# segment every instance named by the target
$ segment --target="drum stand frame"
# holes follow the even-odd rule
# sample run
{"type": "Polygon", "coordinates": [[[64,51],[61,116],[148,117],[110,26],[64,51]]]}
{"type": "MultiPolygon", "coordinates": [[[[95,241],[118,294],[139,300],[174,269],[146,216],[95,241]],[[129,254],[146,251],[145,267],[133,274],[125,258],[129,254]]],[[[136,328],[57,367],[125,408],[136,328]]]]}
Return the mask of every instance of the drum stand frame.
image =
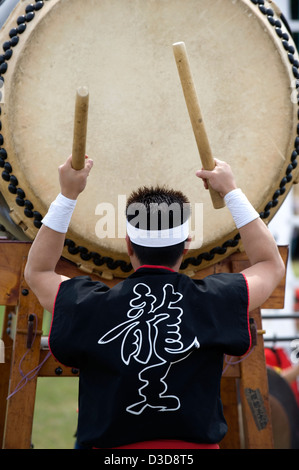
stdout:
{"type": "MultiPolygon", "coordinates": [[[[78,376],[79,371],[62,366],[51,356],[44,362],[48,352],[41,348],[43,310],[37,299],[24,280],[23,273],[31,243],[0,240],[0,304],[5,306],[2,337],[5,345],[5,363],[0,364],[0,439],[3,449],[30,449],[37,381],[38,377],[55,377],[78,376]],[[14,391],[22,378],[19,367],[22,360],[22,370],[24,374],[35,369],[44,361],[38,373],[20,390],[7,399],[14,391]],[[32,345],[30,337],[29,317],[32,313],[37,320],[35,340],[32,345]],[[13,328],[15,334],[10,334],[13,328]]],[[[228,433],[220,444],[221,449],[273,449],[273,437],[263,338],[262,334],[256,334],[256,347],[249,356],[240,361],[236,357],[231,360],[237,363],[228,366],[223,375],[221,386],[221,392],[225,416],[228,423],[228,433]],[[241,404],[241,421],[239,414],[241,404]]],[[[239,272],[249,265],[246,255],[240,252],[232,255],[218,263],[196,273],[196,278],[202,278],[210,274],[221,272],[239,272]]],[[[285,277],[262,308],[280,309],[284,306],[285,277]]],[[[78,268],[67,260],[61,259],[57,266],[57,272],[72,277],[83,274],[78,268]]],[[[254,320],[257,331],[261,331],[262,323],[260,308],[249,314],[254,320]]],[[[286,265],[288,256],[288,247],[278,247],[286,265]]],[[[112,286],[122,279],[115,279],[111,281],[103,281],[112,286]]]]}

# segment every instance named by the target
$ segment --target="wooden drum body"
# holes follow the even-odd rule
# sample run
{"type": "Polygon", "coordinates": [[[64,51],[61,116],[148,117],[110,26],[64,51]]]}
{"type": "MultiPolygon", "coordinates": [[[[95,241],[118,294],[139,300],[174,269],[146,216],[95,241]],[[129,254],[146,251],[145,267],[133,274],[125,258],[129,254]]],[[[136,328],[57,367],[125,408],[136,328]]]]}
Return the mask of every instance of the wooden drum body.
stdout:
{"type": "MultiPolygon", "coordinates": [[[[209,2],[205,0],[49,0],[32,2],[19,2],[0,32],[3,51],[0,60],[0,79],[4,80],[1,109],[0,190],[16,230],[30,240],[34,239],[49,205],[59,192],[57,167],[71,154],[72,145],[75,90],[82,85],[88,86],[90,95],[87,141],[87,153],[95,161],[87,189],[80,195],[67,236],[64,256],[82,267],[83,271],[92,271],[104,276],[126,277],[131,272],[124,236],[124,201],[131,191],[142,185],[166,185],[183,191],[189,198],[193,207],[202,208],[203,243],[201,237],[196,237],[182,267],[182,271],[190,275],[241,248],[238,233],[226,208],[218,210],[213,209],[209,194],[194,173],[201,166],[172,51],[172,43],[183,41],[186,45],[213,155],[228,162],[234,171],[238,183],[266,223],[272,219],[297,178],[297,154],[299,150],[297,84],[299,63],[293,40],[272,2],[251,0],[225,0],[209,2]],[[96,226],[105,211],[114,210],[115,231],[112,237],[98,238],[96,226]]],[[[190,229],[198,227],[194,210],[190,229]]]]}

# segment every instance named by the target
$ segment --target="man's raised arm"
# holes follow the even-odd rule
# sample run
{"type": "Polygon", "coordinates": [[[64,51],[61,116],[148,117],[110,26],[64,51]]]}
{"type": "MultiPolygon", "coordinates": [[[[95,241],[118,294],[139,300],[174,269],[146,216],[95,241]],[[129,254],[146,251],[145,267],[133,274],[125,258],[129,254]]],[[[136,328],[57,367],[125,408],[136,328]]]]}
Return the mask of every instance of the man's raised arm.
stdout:
{"type": "Polygon", "coordinates": [[[200,170],[196,173],[204,182],[207,189],[207,181],[224,199],[230,211],[241,236],[243,245],[251,266],[242,272],[246,278],[248,283],[250,300],[249,307],[250,311],[260,306],[266,301],[285,274],[285,267],[274,239],[270,231],[240,189],[236,185],[230,166],[226,163],[215,159],[216,165],[213,171],[200,170]]]}
{"type": "Polygon", "coordinates": [[[73,169],[71,165],[71,157],[69,157],[65,163],[59,167],[59,176],[61,192],[56,199],[51,205],[47,214],[43,220],[43,225],[40,229],[30,249],[24,275],[26,281],[37,297],[42,306],[47,310],[51,312],[54,304],[58,289],[60,284],[65,278],[55,273],[56,266],[61,256],[64,245],[65,237],[72,214],[75,207],[77,198],[84,189],[86,185],[88,175],[93,165],[93,161],[87,158],[84,169],[78,171],[73,169]]]}

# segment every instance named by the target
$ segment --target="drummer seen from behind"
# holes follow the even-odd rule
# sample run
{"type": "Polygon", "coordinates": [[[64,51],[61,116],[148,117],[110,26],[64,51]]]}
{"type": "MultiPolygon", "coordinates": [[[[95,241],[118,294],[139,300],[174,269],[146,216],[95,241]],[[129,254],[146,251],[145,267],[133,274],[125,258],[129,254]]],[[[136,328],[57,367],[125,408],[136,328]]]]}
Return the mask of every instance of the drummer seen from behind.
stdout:
{"type": "Polygon", "coordinates": [[[284,275],[285,268],[273,237],[241,190],[237,188],[230,166],[217,159],[214,171],[199,170],[195,175],[220,193],[230,211],[241,236],[251,266],[240,273],[224,273],[208,276],[202,280],[194,280],[178,272],[188,241],[188,220],[169,217],[168,231],[160,224],[153,232],[146,222],[152,218],[151,210],[163,201],[168,207],[172,204],[181,209],[188,199],[179,191],[157,188],[141,188],[129,196],[127,210],[127,246],[134,273],[110,289],[101,280],[93,281],[87,276],[66,279],[54,271],[62,252],[66,233],[79,194],[84,190],[93,162],[87,158],[84,170],[73,171],[70,157],[59,169],[61,192],[51,205],[30,251],[25,272],[26,280],[44,308],[54,313],[48,342],[52,353],[63,365],[80,368],[80,385],[78,427],[78,440],[80,448],[173,448],[178,449],[217,448],[227,431],[219,392],[224,354],[243,356],[250,350],[249,312],[264,303],[284,275]],[[146,227],[134,224],[134,203],[145,215],[146,227]]]}

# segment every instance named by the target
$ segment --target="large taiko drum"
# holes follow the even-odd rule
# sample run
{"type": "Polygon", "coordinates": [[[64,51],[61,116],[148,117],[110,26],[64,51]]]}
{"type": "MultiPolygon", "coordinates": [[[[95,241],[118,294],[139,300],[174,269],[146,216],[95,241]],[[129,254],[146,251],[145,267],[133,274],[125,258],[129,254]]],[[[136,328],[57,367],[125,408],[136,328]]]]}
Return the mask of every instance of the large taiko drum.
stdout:
{"type": "Polygon", "coordinates": [[[274,446],[275,449],[299,449],[299,407],[292,389],[289,383],[272,368],[267,368],[267,373],[269,392],[269,396],[271,411],[271,417],[273,434],[274,446]]]}
{"type": "Polygon", "coordinates": [[[228,162],[233,169],[238,183],[267,224],[273,217],[297,178],[297,154],[299,150],[297,86],[299,61],[291,35],[272,2],[261,0],[85,0],[48,0],[32,2],[20,1],[0,31],[3,50],[0,59],[0,78],[5,81],[2,88],[0,164],[2,168],[0,189],[5,207],[19,237],[34,238],[48,207],[59,191],[57,167],[71,154],[74,120],[75,91],[80,85],[88,86],[90,97],[87,142],[87,153],[95,162],[86,191],[80,196],[67,236],[64,256],[89,271],[105,276],[126,277],[131,271],[124,236],[124,202],[130,192],[142,185],[166,185],[183,191],[190,199],[193,211],[190,231],[195,232],[191,250],[184,261],[181,270],[189,275],[219,261],[241,247],[239,237],[227,209],[214,210],[209,194],[195,174],[201,163],[184,99],[171,44],[181,41],[185,42],[213,155],[228,162]]]}

